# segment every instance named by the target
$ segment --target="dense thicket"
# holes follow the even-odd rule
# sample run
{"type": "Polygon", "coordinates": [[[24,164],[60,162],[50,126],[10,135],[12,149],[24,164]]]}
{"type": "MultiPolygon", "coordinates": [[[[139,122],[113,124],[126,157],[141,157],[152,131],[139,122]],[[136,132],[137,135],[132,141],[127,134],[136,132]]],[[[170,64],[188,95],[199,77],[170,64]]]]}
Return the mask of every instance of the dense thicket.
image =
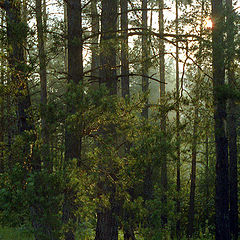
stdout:
{"type": "Polygon", "coordinates": [[[150,1],[144,0],[106,0],[30,1],[0,0],[0,226],[23,229],[33,234],[35,240],[80,239],[110,240],[165,239],[214,239],[219,240],[238,239],[238,147],[239,125],[238,103],[240,98],[239,82],[240,30],[239,6],[232,1],[212,0],[173,1],[167,0],[150,1]]]}

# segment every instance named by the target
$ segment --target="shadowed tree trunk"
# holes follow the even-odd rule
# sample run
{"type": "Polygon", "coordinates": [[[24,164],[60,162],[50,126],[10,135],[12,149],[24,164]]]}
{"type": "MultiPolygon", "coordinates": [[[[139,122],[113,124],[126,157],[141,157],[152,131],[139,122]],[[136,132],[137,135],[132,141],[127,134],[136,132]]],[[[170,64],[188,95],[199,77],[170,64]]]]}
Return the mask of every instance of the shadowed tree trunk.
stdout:
{"type": "Polygon", "coordinates": [[[126,0],[120,0],[121,14],[121,35],[122,39],[121,46],[121,73],[122,77],[121,78],[122,96],[125,98],[130,95],[129,88],[129,69],[128,50],[128,1],[126,0]]]}
{"type": "MultiPolygon", "coordinates": [[[[83,79],[83,57],[82,53],[83,49],[82,30],[82,11],[81,0],[71,0],[67,2],[67,19],[68,41],[68,83],[75,86],[68,90],[69,92],[74,91],[77,86],[82,85],[83,79]]],[[[75,240],[76,222],[76,213],[77,207],[75,202],[77,195],[77,190],[67,186],[67,189],[65,190],[63,208],[63,214],[62,219],[64,224],[68,225],[67,230],[65,233],[65,240],[75,240]]],[[[82,142],[81,133],[74,131],[71,127],[65,129],[65,165],[74,158],[77,159],[77,166],[80,167],[81,163],[81,152],[82,142]]],[[[67,114],[70,115],[74,114],[76,111],[76,99],[73,99],[73,101],[69,102],[67,108],[67,114]]],[[[78,101],[82,101],[82,93],[81,96],[78,96],[78,101]]]]}
{"type": "Polygon", "coordinates": [[[177,144],[176,148],[177,152],[177,189],[176,187],[177,193],[176,208],[177,216],[176,231],[177,239],[180,239],[180,215],[181,211],[180,206],[180,192],[181,188],[180,175],[180,160],[181,156],[180,149],[180,100],[180,96],[179,91],[180,93],[179,84],[179,49],[178,42],[179,28],[178,9],[178,0],[176,0],[176,131],[177,131],[176,135],[176,140],[177,144]]]}
{"type": "MultiPolygon", "coordinates": [[[[196,180],[196,174],[197,150],[198,132],[198,128],[199,118],[198,114],[199,104],[199,87],[202,81],[200,69],[198,71],[197,77],[194,89],[194,96],[195,100],[193,104],[194,104],[194,118],[193,129],[192,150],[192,166],[190,180],[191,180],[190,193],[189,203],[188,222],[188,236],[191,237],[194,233],[195,211],[195,202],[196,180]]],[[[202,2],[201,16],[200,31],[200,37],[202,37],[203,27],[204,2],[203,0],[202,2]]],[[[199,47],[199,64],[201,67],[202,59],[202,43],[200,40],[199,47]]]]}
{"type": "Polygon", "coordinates": [[[50,173],[52,170],[52,163],[50,162],[49,155],[49,134],[47,124],[46,114],[44,112],[46,111],[47,99],[47,79],[46,62],[45,43],[44,34],[43,17],[43,13],[42,0],[36,0],[36,15],[37,25],[38,47],[38,53],[40,65],[40,74],[41,96],[41,109],[40,114],[41,112],[42,133],[42,138],[43,144],[41,153],[42,161],[43,161],[46,168],[50,173]]]}
{"type": "Polygon", "coordinates": [[[213,62],[213,84],[214,106],[215,133],[216,153],[216,195],[215,199],[216,219],[216,234],[215,236],[216,240],[230,240],[229,221],[229,193],[228,170],[228,145],[226,129],[226,97],[219,93],[219,91],[223,90],[225,85],[224,56],[223,30],[224,24],[224,10],[222,0],[212,0],[212,11],[213,25],[212,34],[213,62]]]}
{"type": "MultiPolygon", "coordinates": [[[[26,144],[22,147],[23,155],[26,156],[32,156],[23,160],[29,161],[32,167],[32,172],[37,173],[41,170],[41,162],[40,158],[33,148],[33,154],[29,154],[31,150],[29,141],[25,137],[27,136],[26,132],[30,130],[34,130],[34,126],[29,113],[29,109],[31,105],[29,92],[28,88],[28,84],[26,68],[26,61],[24,51],[24,45],[26,38],[27,31],[27,27],[26,22],[22,22],[21,11],[20,12],[21,7],[20,2],[18,3],[11,1],[5,1],[5,5],[4,7],[6,11],[7,27],[8,53],[8,58],[9,66],[11,70],[11,81],[15,86],[17,90],[16,96],[17,108],[18,134],[24,138],[26,144]],[[18,30],[21,29],[21,32],[18,30]]],[[[49,229],[47,225],[42,224],[40,219],[44,211],[37,201],[34,201],[30,207],[30,212],[32,224],[34,231],[34,235],[36,240],[40,240],[42,238],[39,236],[49,236],[49,229]]],[[[39,184],[35,181],[35,185],[39,184]]],[[[19,159],[20,161],[24,159],[19,159]]]]}
{"type": "MultiPolygon", "coordinates": [[[[116,40],[117,22],[118,15],[117,12],[118,0],[102,0],[101,28],[100,51],[100,83],[105,85],[109,91],[109,95],[117,95],[117,85],[116,62],[116,44],[113,42],[116,40]]],[[[117,217],[119,213],[119,207],[117,203],[115,198],[116,190],[114,184],[107,179],[105,183],[108,194],[110,195],[110,207],[101,206],[103,207],[97,211],[97,222],[95,240],[118,240],[118,224],[117,217]]],[[[112,175],[115,175],[114,168],[110,170],[112,175]]],[[[115,130],[110,129],[110,133],[115,130]]],[[[103,135],[108,133],[104,132],[103,131],[103,135]]],[[[101,183],[98,184],[101,185],[101,183]]]]}
{"type": "MultiPolygon", "coordinates": [[[[233,239],[236,240],[238,239],[238,184],[237,161],[237,133],[236,128],[237,110],[235,100],[232,98],[230,98],[228,104],[228,116],[227,120],[228,132],[229,156],[229,171],[230,177],[229,175],[230,193],[230,210],[229,214],[230,224],[230,232],[233,239]]],[[[235,72],[234,59],[235,52],[234,33],[235,29],[234,22],[234,14],[232,0],[226,0],[227,8],[227,57],[226,61],[227,65],[226,67],[227,69],[228,83],[231,88],[234,89],[236,88],[235,72]]]]}
{"type": "Polygon", "coordinates": [[[198,116],[198,107],[200,107],[196,105],[195,107],[194,116],[193,131],[192,150],[192,166],[190,179],[191,179],[190,193],[189,206],[188,225],[188,236],[192,236],[194,232],[194,224],[195,206],[195,199],[196,181],[196,169],[197,151],[197,134],[198,116]]]}
{"type": "Polygon", "coordinates": [[[91,18],[92,36],[93,34],[91,50],[92,55],[91,64],[91,78],[92,86],[95,88],[99,86],[99,46],[99,39],[98,41],[99,35],[99,17],[97,9],[97,0],[92,0],[91,3],[91,18]]]}
{"type": "MultiPolygon", "coordinates": [[[[129,80],[129,69],[128,48],[128,0],[120,0],[121,16],[121,93],[122,97],[126,99],[127,101],[130,99],[129,80]]],[[[133,227],[130,223],[130,221],[129,221],[132,217],[128,211],[128,210],[124,209],[123,212],[124,221],[125,220],[123,228],[124,236],[124,240],[135,240],[135,236],[133,227]]],[[[130,148],[130,144],[126,143],[125,145],[124,143],[124,153],[129,153],[130,148]]]]}
{"type": "Polygon", "coordinates": [[[19,135],[25,132],[24,131],[32,129],[32,125],[27,121],[28,117],[27,111],[31,105],[27,79],[26,75],[25,68],[26,63],[24,57],[24,52],[23,43],[25,39],[27,32],[27,26],[25,26],[21,20],[20,4],[16,4],[12,1],[5,1],[5,5],[7,24],[7,36],[9,49],[8,58],[10,69],[12,70],[11,75],[11,80],[16,86],[18,90],[17,96],[17,108],[18,130],[19,135]],[[24,29],[23,30],[20,35],[16,30],[17,26],[24,29]]]}
{"type": "MultiPolygon", "coordinates": [[[[167,173],[167,156],[166,152],[167,150],[165,146],[163,145],[161,152],[161,167],[160,172],[161,176],[160,176],[162,191],[162,202],[163,208],[162,206],[163,212],[161,217],[163,228],[167,223],[167,190],[168,186],[167,173]]],[[[159,44],[159,51],[160,69],[159,67],[160,75],[160,104],[164,104],[166,92],[165,86],[166,82],[165,77],[165,61],[164,57],[165,49],[164,40],[160,37],[159,44]]],[[[164,33],[164,16],[163,12],[164,6],[164,0],[159,0],[159,33],[162,37],[164,33]]],[[[162,141],[166,141],[166,120],[167,116],[165,111],[164,110],[161,114],[161,120],[160,118],[161,124],[161,130],[164,135],[164,140],[162,141]]]]}
{"type": "Polygon", "coordinates": [[[100,83],[106,85],[110,92],[110,95],[117,95],[117,87],[116,64],[116,47],[113,41],[116,40],[117,22],[117,0],[102,0],[102,4],[101,27],[101,38],[100,43],[101,47],[100,60],[101,69],[100,74],[100,83]],[[108,43],[111,41],[111,44],[108,43]]]}
{"type": "MultiPolygon", "coordinates": [[[[142,38],[142,91],[145,95],[148,92],[149,86],[148,71],[149,73],[149,41],[147,25],[148,15],[147,17],[148,11],[147,12],[148,1],[146,0],[142,0],[142,29],[143,33],[142,38]]],[[[142,111],[142,116],[146,119],[148,119],[148,98],[146,95],[145,105],[142,111]]]]}

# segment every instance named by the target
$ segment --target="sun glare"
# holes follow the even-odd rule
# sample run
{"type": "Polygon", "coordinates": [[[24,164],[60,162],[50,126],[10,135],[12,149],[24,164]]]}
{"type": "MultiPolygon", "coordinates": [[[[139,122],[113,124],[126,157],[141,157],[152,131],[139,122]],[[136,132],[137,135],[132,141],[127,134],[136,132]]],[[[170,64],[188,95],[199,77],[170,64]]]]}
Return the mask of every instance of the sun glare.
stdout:
{"type": "Polygon", "coordinates": [[[205,21],[204,27],[207,29],[212,29],[213,25],[211,18],[207,18],[205,21]]]}

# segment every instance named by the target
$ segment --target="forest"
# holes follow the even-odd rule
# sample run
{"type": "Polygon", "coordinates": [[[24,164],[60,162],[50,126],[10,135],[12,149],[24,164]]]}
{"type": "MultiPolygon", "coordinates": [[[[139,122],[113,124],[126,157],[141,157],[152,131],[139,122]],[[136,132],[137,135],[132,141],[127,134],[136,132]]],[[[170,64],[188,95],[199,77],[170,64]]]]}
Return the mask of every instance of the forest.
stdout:
{"type": "Polygon", "coordinates": [[[240,1],[227,0],[0,0],[0,240],[182,240],[186,239],[207,240],[239,240],[239,179],[240,95],[240,1]]]}

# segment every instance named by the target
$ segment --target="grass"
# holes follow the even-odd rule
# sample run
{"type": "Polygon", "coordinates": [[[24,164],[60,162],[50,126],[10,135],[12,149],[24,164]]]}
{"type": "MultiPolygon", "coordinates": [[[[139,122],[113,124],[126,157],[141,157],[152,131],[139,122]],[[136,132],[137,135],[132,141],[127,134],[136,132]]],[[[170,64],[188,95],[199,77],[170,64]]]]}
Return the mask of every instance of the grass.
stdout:
{"type": "Polygon", "coordinates": [[[0,226],[0,240],[33,240],[34,238],[31,233],[30,233],[25,229],[23,229],[19,228],[19,229],[3,227],[0,226]]]}

